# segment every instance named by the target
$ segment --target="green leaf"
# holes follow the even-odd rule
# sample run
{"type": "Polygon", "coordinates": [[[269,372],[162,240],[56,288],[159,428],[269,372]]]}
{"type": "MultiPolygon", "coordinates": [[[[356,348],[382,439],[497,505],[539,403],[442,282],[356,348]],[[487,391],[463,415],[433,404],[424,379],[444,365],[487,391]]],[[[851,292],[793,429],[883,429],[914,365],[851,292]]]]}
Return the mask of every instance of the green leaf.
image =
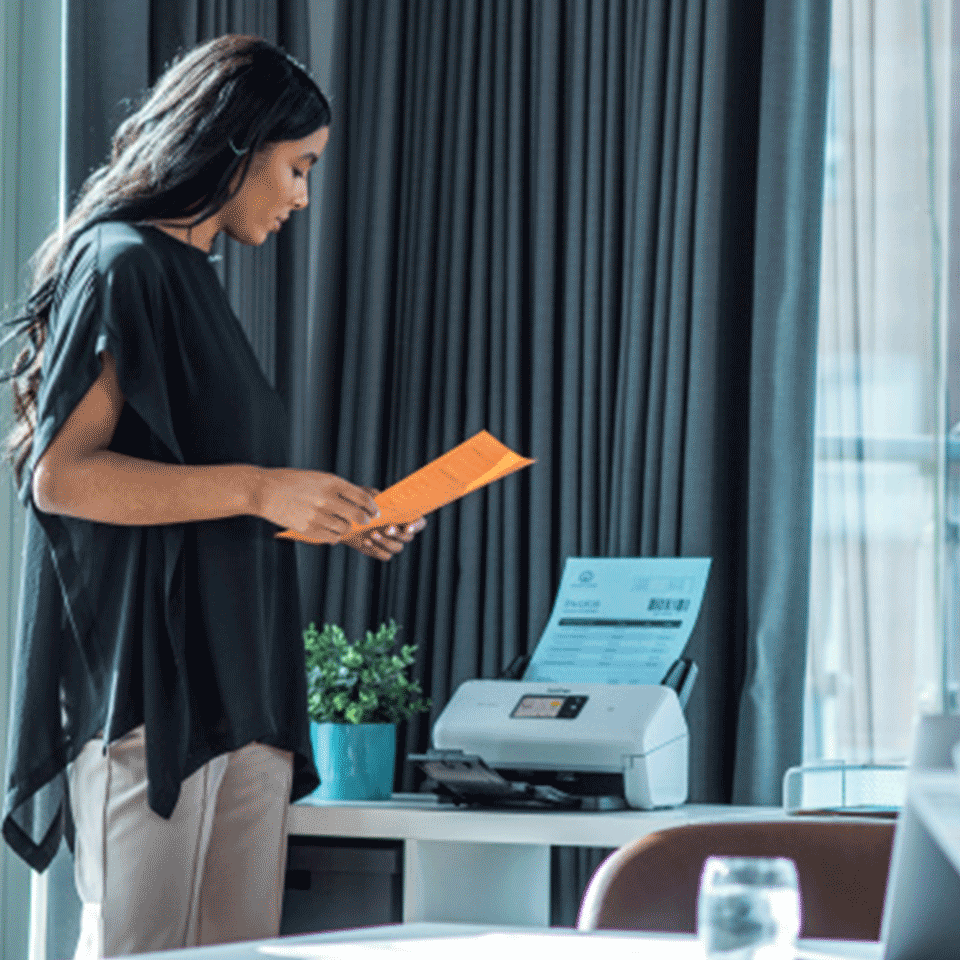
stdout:
{"type": "Polygon", "coordinates": [[[429,701],[423,699],[419,683],[407,675],[415,663],[416,644],[396,645],[399,627],[392,619],[381,624],[375,632],[368,630],[360,641],[350,641],[340,626],[327,624],[319,631],[312,621],[303,632],[308,682],[308,707],[311,718],[318,722],[358,723],[363,722],[399,722],[429,708],[429,701]]]}

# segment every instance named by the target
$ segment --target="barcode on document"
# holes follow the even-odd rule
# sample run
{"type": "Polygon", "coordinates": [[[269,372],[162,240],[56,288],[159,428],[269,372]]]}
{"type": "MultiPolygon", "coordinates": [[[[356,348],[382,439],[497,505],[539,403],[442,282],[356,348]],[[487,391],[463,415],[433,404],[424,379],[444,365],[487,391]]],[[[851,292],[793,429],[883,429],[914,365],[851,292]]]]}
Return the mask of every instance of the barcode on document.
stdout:
{"type": "Polygon", "coordinates": [[[664,612],[682,612],[688,610],[690,605],[690,598],[650,598],[648,606],[648,611],[664,612]]]}

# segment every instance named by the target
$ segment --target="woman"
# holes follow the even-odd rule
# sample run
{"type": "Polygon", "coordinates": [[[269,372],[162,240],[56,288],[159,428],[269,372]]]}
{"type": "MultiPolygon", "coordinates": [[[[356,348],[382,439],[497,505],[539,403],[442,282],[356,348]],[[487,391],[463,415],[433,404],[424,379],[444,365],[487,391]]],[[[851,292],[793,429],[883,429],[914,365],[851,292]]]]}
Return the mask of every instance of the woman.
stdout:
{"type": "MultiPolygon", "coordinates": [[[[18,428],[8,447],[27,514],[3,827],[5,839],[37,870],[47,867],[65,831],[74,851],[77,888],[84,905],[78,956],[108,956],[277,935],[283,886],[286,806],[318,785],[309,739],[303,647],[293,545],[274,536],[283,527],[330,545],[379,514],[370,491],[327,473],[287,468],[286,409],[264,378],[207,257],[219,232],[256,246],[308,203],[307,174],[328,142],[330,107],[311,77],[281,50],[258,38],[225,36],[199,47],[172,65],[114,137],[110,161],[90,176],[68,221],[40,247],[30,299],[12,326],[32,339],[13,369],[18,428]]],[[[423,526],[422,522],[378,531],[349,543],[371,557],[388,560],[423,526]]]]}

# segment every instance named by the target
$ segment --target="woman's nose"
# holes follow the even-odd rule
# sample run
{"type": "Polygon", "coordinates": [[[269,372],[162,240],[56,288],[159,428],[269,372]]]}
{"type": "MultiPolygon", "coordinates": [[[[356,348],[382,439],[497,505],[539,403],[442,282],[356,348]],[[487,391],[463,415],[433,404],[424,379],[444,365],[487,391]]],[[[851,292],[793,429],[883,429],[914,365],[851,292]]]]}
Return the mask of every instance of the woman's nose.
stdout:
{"type": "Polygon", "coordinates": [[[296,209],[303,209],[309,204],[309,189],[306,181],[302,179],[298,186],[294,200],[294,205],[296,209]]]}

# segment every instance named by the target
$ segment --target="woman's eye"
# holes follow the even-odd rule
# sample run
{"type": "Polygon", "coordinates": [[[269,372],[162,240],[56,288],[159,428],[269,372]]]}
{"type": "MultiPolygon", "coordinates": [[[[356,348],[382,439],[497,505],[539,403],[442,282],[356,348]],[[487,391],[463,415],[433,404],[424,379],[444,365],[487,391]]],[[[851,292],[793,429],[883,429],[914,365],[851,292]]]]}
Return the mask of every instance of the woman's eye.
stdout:
{"type": "Polygon", "coordinates": [[[305,172],[297,168],[293,168],[293,172],[294,176],[303,177],[306,175],[305,172]]]}

